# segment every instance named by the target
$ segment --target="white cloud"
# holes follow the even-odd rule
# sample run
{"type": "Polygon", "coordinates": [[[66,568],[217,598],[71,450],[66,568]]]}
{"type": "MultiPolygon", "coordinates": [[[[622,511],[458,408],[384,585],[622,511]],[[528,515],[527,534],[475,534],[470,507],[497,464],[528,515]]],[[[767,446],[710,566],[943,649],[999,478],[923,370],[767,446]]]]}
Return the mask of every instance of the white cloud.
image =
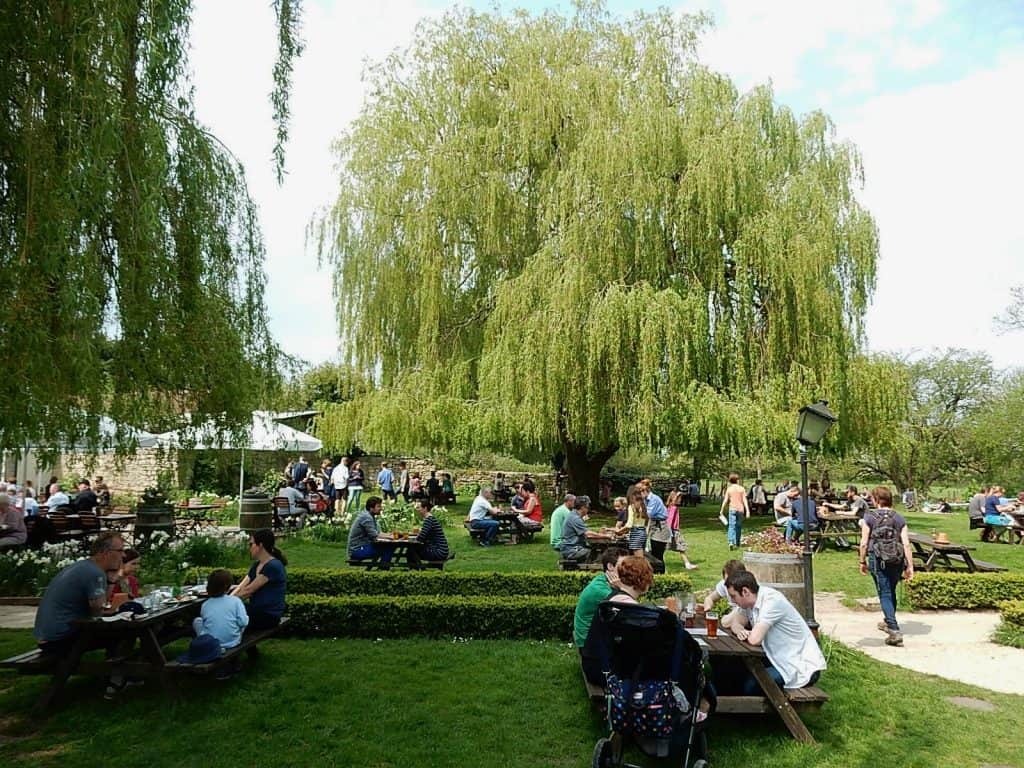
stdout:
{"type": "Polygon", "coordinates": [[[276,52],[276,27],[270,3],[254,3],[250,0],[198,0],[194,14],[192,63],[195,74],[197,114],[246,166],[251,194],[258,203],[267,248],[268,300],[273,333],[286,352],[318,362],[336,355],[338,342],[329,273],[317,269],[315,253],[305,247],[305,228],[316,211],[330,203],[338,181],[329,144],[359,112],[365,90],[361,77],[365,59],[377,60],[411,39],[413,26],[431,10],[413,0],[382,0],[375,3],[326,5],[307,2],[303,26],[306,51],[296,62],[291,99],[291,137],[287,147],[287,179],[279,188],[273,176],[271,152],[275,139],[268,96],[272,87],[271,73],[276,52]]]}
{"type": "Polygon", "coordinates": [[[1002,366],[1024,365],[1024,333],[996,336],[991,321],[1009,298],[1009,286],[1024,281],[1024,226],[1020,214],[1020,185],[1024,175],[1024,153],[1019,152],[1019,138],[1024,130],[1024,104],[1010,97],[1024,80],[1024,55],[1004,57],[997,66],[950,83],[917,88],[904,93],[881,96],[869,102],[839,128],[863,151],[867,180],[863,200],[878,222],[881,238],[881,256],[877,295],[868,317],[868,334],[872,349],[905,351],[950,346],[986,351],[1002,366]]]}
{"type": "Polygon", "coordinates": [[[905,71],[914,72],[923,70],[938,64],[942,58],[942,50],[935,46],[924,46],[906,42],[896,46],[890,55],[890,61],[896,67],[905,71]]]}

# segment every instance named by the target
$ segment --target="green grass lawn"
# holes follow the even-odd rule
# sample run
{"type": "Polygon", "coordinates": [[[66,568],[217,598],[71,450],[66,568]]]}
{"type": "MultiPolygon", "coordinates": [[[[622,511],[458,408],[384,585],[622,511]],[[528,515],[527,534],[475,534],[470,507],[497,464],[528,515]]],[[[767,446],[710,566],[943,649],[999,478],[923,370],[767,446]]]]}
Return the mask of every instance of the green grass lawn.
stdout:
{"type": "MultiPolygon", "coordinates": [[[[469,507],[468,500],[450,508],[445,523],[446,534],[456,557],[446,568],[453,571],[480,572],[552,571],[557,569],[558,555],[550,548],[547,528],[530,544],[481,548],[471,540],[461,525],[469,507]]],[[[717,519],[718,504],[703,504],[696,508],[683,510],[683,532],[688,543],[690,559],[701,567],[688,573],[697,589],[709,589],[719,580],[722,562],[733,557],[741,558],[742,552],[729,552],[724,528],[717,519]]],[[[966,511],[946,515],[907,514],[911,530],[926,534],[933,530],[945,531],[952,541],[967,543],[976,547],[975,558],[1004,565],[1014,571],[1024,571],[1024,547],[980,542],[977,530],[969,531],[966,511]]],[[[830,547],[814,557],[814,578],[817,591],[843,592],[850,598],[866,597],[875,594],[871,578],[859,574],[856,550],[838,551],[830,547]]],[[[293,565],[305,567],[345,567],[345,545],[302,541],[293,538],[284,540],[281,545],[293,565]]],[[[751,517],[745,522],[744,531],[751,532],[772,525],[773,517],[751,517]]],[[[669,552],[666,565],[670,573],[684,573],[681,557],[669,552]]],[[[610,522],[609,518],[594,517],[589,524],[594,528],[610,522]]]]}
{"type": "MultiPolygon", "coordinates": [[[[575,650],[565,643],[528,641],[340,640],[275,640],[268,643],[258,666],[227,682],[184,679],[179,697],[172,699],[151,686],[127,691],[119,702],[103,702],[101,681],[75,677],[52,717],[40,721],[27,714],[45,681],[0,672],[0,765],[91,766],[114,761],[120,766],[311,766],[586,766],[604,727],[585,699],[575,650]]],[[[994,765],[1024,766],[1024,735],[1016,725],[1024,697],[1003,695],[889,666],[826,640],[829,667],[820,684],[833,698],[820,712],[805,717],[818,745],[798,746],[775,716],[714,719],[709,732],[713,765],[758,767],[994,765]],[[995,705],[994,713],[959,709],[945,700],[952,695],[976,696],[995,705]]],[[[484,549],[471,543],[461,524],[467,505],[452,508],[446,530],[457,557],[449,566],[454,571],[554,571],[557,557],[547,544],[547,531],[531,544],[484,549]]],[[[684,512],[684,531],[700,570],[690,573],[699,589],[712,586],[730,553],[713,504],[684,512]]],[[[1018,570],[1024,567],[1024,548],[976,542],[976,531],[968,535],[965,513],[948,516],[911,515],[910,524],[915,531],[945,530],[953,540],[977,544],[977,556],[1018,570]]],[[[815,557],[816,586],[856,597],[873,594],[870,580],[858,574],[856,553],[829,550],[815,557]]],[[[345,544],[323,544],[288,538],[281,543],[293,566],[344,567],[345,544]]],[[[0,630],[0,658],[31,648],[30,632],[0,630]]],[[[769,518],[751,519],[748,531],[770,524],[769,518]]],[[[670,556],[669,572],[682,571],[679,557],[670,556]]]]}
{"type": "MultiPolygon", "coordinates": [[[[200,765],[206,768],[242,766],[471,766],[481,768],[516,766],[588,766],[595,741],[604,733],[604,725],[585,699],[575,650],[563,643],[498,641],[447,642],[414,639],[394,641],[330,640],[277,640],[267,643],[259,664],[227,682],[184,679],[179,698],[171,698],[151,687],[130,690],[116,703],[103,702],[99,681],[75,677],[60,706],[45,722],[26,715],[44,680],[0,675],[0,760],[8,766],[93,766],[114,763],[125,768],[200,765]]],[[[709,732],[713,765],[784,768],[892,765],[924,768],[939,765],[1023,764],[1024,737],[1015,725],[1024,698],[997,694],[887,666],[838,646],[827,646],[830,667],[821,684],[833,698],[820,712],[805,717],[818,745],[797,745],[774,716],[714,719],[709,732]],[[974,696],[993,703],[995,712],[962,710],[945,701],[951,695],[974,696]]],[[[32,643],[27,631],[1,631],[0,654],[16,653],[32,643]]]]}

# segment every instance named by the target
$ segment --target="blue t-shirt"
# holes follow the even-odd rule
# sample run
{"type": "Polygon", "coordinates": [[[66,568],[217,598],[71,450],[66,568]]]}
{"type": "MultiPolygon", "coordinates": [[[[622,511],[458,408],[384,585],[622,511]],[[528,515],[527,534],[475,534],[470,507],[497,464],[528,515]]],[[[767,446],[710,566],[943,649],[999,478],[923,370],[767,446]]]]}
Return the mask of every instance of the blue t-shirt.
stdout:
{"type": "MultiPolygon", "coordinates": [[[[795,521],[803,523],[803,513],[802,498],[798,497],[792,501],[791,506],[792,516],[795,521]]],[[[812,499],[808,497],[808,520],[811,527],[816,527],[818,523],[818,519],[816,513],[816,502],[812,499]]]]}
{"type": "Polygon", "coordinates": [[[249,621],[249,617],[241,600],[233,595],[223,595],[218,597],[212,597],[205,601],[201,610],[201,617],[202,625],[200,634],[209,634],[217,638],[225,649],[234,647],[240,643],[242,634],[249,621]]]}
{"type": "Polygon", "coordinates": [[[48,585],[36,614],[33,634],[38,641],[46,642],[62,639],[74,634],[75,628],[72,622],[77,619],[89,618],[92,614],[89,602],[105,597],[107,586],[106,575],[92,559],[85,559],[66,567],[48,585]]]}
{"type": "MultiPolygon", "coordinates": [[[[275,558],[267,562],[263,567],[261,572],[269,581],[250,596],[249,603],[250,613],[260,613],[276,617],[282,616],[285,609],[286,581],[286,574],[285,567],[281,561],[275,558]]],[[[251,565],[248,575],[250,581],[255,580],[259,563],[255,562],[251,565]]]]}
{"type": "Polygon", "coordinates": [[[985,498],[985,515],[999,516],[1002,514],[998,509],[1000,499],[994,495],[990,495],[985,498]]]}

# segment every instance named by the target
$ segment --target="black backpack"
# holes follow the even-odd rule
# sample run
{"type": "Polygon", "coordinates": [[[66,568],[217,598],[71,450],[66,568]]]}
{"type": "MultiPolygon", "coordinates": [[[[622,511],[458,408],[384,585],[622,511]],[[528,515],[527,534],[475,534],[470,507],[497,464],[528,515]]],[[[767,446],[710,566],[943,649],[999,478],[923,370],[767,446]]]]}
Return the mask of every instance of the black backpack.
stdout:
{"type": "Polygon", "coordinates": [[[900,528],[897,524],[893,510],[880,510],[876,512],[875,523],[871,530],[871,550],[879,566],[889,567],[904,564],[904,550],[900,535],[900,528]]]}

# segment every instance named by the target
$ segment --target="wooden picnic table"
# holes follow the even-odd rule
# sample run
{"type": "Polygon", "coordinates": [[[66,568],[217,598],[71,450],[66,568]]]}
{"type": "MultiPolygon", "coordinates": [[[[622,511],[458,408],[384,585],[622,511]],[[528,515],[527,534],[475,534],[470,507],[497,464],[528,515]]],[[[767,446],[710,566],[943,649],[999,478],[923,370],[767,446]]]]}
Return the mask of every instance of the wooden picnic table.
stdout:
{"type": "MultiPolygon", "coordinates": [[[[498,522],[499,526],[496,538],[505,536],[508,543],[516,544],[532,540],[533,536],[544,528],[531,528],[526,526],[520,521],[518,512],[514,510],[509,511],[493,510],[488,513],[488,517],[498,522]]],[[[483,536],[483,530],[471,528],[471,520],[465,519],[464,526],[473,538],[479,538],[483,536]]]]}
{"type": "MultiPolygon", "coordinates": [[[[127,618],[99,617],[77,620],[78,634],[70,652],[63,657],[45,655],[38,649],[4,661],[4,666],[16,669],[23,674],[52,674],[51,682],[37,700],[36,710],[41,712],[47,709],[64,688],[70,676],[77,673],[101,676],[117,673],[132,677],[157,678],[164,688],[170,684],[167,658],[162,648],[175,640],[192,635],[192,621],[198,614],[205,598],[194,597],[186,601],[176,601],[157,610],[127,618]],[[99,660],[82,658],[88,651],[103,647],[130,649],[126,656],[99,660]]],[[[120,617],[132,614],[113,614],[120,617]]]]}
{"type": "Polygon", "coordinates": [[[1005,567],[991,563],[974,559],[970,553],[976,548],[962,544],[953,542],[936,542],[932,536],[916,533],[909,533],[909,540],[914,550],[913,556],[921,560],[921,565],[914,565],[918,570],[927,571],[932,571],[941,566],[953,571],[959,566],[964,566],[968,572],[985,571],[1006,571],[1005,567]]]}
{"type": "Polygon", "coordinates": [[[819,508],[816,514],[820,523],[817,529],[811,531],[811,539],[816,542],[815,552],[822,552],[829,541],[839,550],[842,541],[849,543],[858,543],[861,535],[860,520],[855,514],[844,513],[823,508],[819,508]]]}

